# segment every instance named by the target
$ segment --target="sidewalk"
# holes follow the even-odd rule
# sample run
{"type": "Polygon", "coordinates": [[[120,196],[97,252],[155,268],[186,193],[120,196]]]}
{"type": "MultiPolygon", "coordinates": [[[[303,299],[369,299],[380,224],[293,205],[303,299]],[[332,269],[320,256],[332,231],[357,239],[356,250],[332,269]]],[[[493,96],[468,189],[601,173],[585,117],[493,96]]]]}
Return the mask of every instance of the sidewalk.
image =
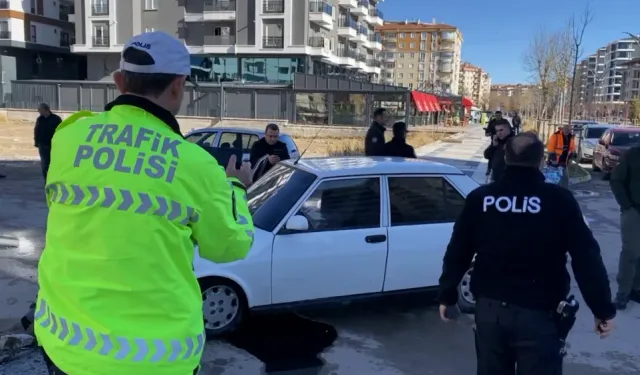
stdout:
{"type": "Polygon", "coordinates": [[[483,152],[489,144],[489,138],[485,136],[481,125],[470,125],[466,130],[445,140],[440,140],[436,142],[420,147],[416,149],[416,154],[421,158],[450,165],[456,167],[479,183],[483,183],[487,180],[485,174],[487,166],[487,162],[484,158],[483,152]]]}

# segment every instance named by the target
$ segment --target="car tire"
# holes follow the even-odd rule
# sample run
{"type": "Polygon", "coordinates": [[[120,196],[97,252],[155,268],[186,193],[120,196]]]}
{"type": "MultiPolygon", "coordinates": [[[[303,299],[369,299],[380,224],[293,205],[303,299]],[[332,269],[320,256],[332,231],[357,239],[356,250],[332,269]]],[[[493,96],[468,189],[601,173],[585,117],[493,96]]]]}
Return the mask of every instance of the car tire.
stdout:
{"type": "Polygon", "coordinates": [[[241,287],[236,283],[228,279],[216,277],[209,277],[198,280],[200,286],[203,303],[202,311],[207,338],[216,338],[235,331],[241,324],[248,313],[248,306],[246,296],[241,287]]]}
{"type": "Polygon", "coordinates": [[[471,266],[464,276],[462,280],[458,286],[458,302],[457,304],[461,312],[467,314],[475,314],[475,298],[470,290],[470,284],[472,273],[475,265],[474,261],[471,266]]]}
{"type": "Polygon", "coordinates": [[[595,159],[595,155],[594,158],[592,162],[592,171],[595,172],[600,172],[601,170],[601,169],[597,167],[595,159]]]}

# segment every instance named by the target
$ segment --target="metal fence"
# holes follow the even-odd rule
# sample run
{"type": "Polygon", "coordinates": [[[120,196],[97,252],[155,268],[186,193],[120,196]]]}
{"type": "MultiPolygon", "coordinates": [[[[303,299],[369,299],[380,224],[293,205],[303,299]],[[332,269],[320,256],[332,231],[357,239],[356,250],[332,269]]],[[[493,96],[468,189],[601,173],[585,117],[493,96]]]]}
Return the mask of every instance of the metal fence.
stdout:
{"type": "MultiPolygon", "coordinates": [[[[412,125],[426,125],[435,123],[435,117],[431,115],[421,116],[411,116],[410,91],[404,88],[347,80],[335,77],[326,77],[297,73],[291,85],[273,85],[236,83],[202,84],[197,87],[187,86],[179,115],[228,119],[254,119],[285,120],[291,123],[337,125],[367,125],[374,109],[381,106],[389,107],[392,116],[398,120],[403,120],[412,125]]],[[[4,107],[13,108],[36,109],[39,103],[48,103],[52,109],[60,111],[76,111],[81,110],[102,111],[105,105],[116,98],[119,94],[114,82],[86,81],[60,81],[27,80],[23,81],[12,81],[12,93],[5,96],[4,107]]]]}

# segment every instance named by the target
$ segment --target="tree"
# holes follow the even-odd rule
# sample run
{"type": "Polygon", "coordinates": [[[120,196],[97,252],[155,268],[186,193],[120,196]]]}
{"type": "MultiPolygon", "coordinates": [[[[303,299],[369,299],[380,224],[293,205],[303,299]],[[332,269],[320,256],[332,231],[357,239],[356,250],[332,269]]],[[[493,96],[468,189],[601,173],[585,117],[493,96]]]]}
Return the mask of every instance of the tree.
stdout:
{"type": "Polygon", "coordinates": [[[581,48],[586,29],[593,19],[593,15],[589,5],[587,5],[579,21],[576,18],[575,13],[572,17],[570,24],[571,35],[573,44],[573,69],[571,83],[571,90],[569,110],[569,123],[571,123],[574,107],[573,105],[574,101],[574,92],[576,84],[576,79],[578,64],[578,60],[583,52],[581,48]]]}
{"type": "Polygon", "coordinates": [[[629,120],[635,123],[636,123],[640,122],[640,99],[634,99],[630,102],[629,109],[629,120]]]}

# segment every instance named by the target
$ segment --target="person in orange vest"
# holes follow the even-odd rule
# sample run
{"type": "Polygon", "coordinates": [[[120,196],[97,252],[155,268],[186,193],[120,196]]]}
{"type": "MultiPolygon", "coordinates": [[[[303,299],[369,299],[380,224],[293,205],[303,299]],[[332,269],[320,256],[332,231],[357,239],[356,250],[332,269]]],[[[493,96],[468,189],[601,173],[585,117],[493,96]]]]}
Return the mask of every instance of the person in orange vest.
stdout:
{"type": "Polygon", "coordinates": [[[560,185],[568,189],[569,182],[568,173],[566,173],[566,167],[567,167],[569,158],[575,158],[576,154],[575,136],[573,134],[571,125],[563,125],[562,128],[552,134],[547,142],[548,158],[548,163],[553,166],[565,168],[560,184],[560,185]]]}

